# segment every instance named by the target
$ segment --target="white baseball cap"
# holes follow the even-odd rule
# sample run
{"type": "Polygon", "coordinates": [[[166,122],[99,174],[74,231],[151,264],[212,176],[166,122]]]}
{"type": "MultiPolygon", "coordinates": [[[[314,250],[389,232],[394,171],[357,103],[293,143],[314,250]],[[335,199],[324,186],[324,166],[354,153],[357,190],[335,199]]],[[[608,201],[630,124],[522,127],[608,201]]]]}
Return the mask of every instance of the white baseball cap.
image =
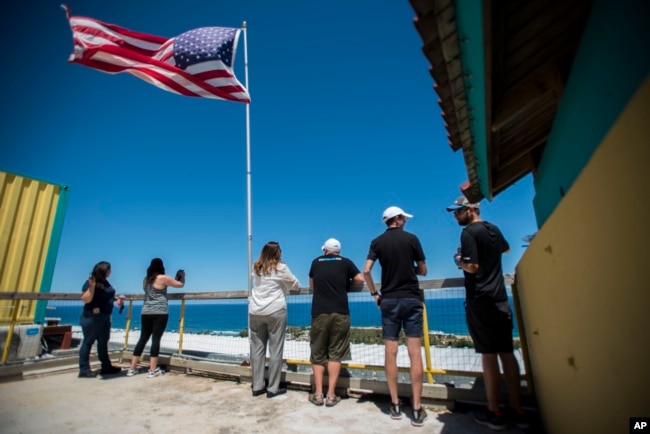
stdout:
{"type": "Polygon", "coordinates": [[[334,252],[340,252],[341,248],[341,243],[337,240],[333,238],[329,238],[324,244],[321,248],[322,250],[326,250],[334,252]]]}
{"type": "Polygon", "coordinates": [[[405,212],[400,208],[395,206],[391,206],[384,211],[382,216],[383,222],[386,222],[392,218],[401,215],[407,220],[413,217],[414,216],[405,212]]]}

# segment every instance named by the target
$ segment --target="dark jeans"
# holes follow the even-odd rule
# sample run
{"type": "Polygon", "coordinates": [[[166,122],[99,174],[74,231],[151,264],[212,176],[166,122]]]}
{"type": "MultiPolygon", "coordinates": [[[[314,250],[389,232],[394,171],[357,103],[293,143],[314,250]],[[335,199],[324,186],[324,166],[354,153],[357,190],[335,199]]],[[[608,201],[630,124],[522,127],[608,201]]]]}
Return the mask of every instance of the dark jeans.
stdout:
{"type": "Polygon", "coordinates": [[[141,323],[142,327],[140,337],[134,349],[133,355],[139,357],[141,356],[145,346],[151,336],[152,338],[152,342],[150,350],[150,357],[158,357],[159,355],[161,339],[166,327],[168,320],[168,314],[143,314],[141,318],[141,323]]]}
{"type": "Polygon", "coordinates": [[[97,344],[97,354],[100,361],[102,369],[109,369],[112,365],[108,353],[108,342],[110,337],[111,323],[111,315],[104,313],[93,314],[92,311],[83,310],[80,316],[80,323],[83,333],[83,340],[79,352],[79,366],[80,372],[85,372],[90,371],[90,352],[96,340],[97,344]]]}

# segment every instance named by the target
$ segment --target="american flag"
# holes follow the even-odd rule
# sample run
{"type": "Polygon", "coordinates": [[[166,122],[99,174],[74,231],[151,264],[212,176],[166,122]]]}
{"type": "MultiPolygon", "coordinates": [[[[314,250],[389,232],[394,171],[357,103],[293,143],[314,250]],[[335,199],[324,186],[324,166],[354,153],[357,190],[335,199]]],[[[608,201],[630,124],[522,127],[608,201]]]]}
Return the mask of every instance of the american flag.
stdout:
{"type": "Polygon", "coordinates": [[[167,91],[189,96],[228,100],[249,103],[250,98],[246,88],[234,77],[233,66],[238,39],[241,29],[220,27],[206,27],[194,29],[170,39],[154,35],[140,33],[90,18],[70,15],[69,7],[64,6],[73,34],[74,50],[69,58],[69,62],[81,64],[108,73],[127,72],[167,91]]]}

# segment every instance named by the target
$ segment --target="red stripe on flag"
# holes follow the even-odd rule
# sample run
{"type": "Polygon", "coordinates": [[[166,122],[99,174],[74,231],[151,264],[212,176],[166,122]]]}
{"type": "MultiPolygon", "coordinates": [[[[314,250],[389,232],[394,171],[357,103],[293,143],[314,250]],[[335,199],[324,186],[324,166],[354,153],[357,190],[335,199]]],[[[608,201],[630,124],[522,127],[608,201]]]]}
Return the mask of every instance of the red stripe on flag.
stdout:
{"type": "Polygon", "coordinates": [[[193,74],[175,66],[174,55],[170,46],[174,40],[132,31],[115,25],[103,23],[87,17],[69,17],[76,51],[70,56],[70,62],[77,63],[105,72],[113,74],[123,72],[130,73],[147,82],[168,91],[187,96],[221,99],[249,103],[250,99],[247,90],[234,76],[232,69],[219,60],[212,60],[197,65],[213,68],[193,74]],[[209,83],[219,81],[216,85],[209,83]]]}
{"type": "MultiPolygon", "coordinates": [[[[106,47],[85,50],[82,58],[77,58],[71,61],[105,72],[110,73],[128,72],[132,74],[137,71],[136,77],[143,78],[140,74],[144,74],[153,78],[160,83],[164,85],[163,89],[187,96],[214,98],[242,102],[249,102],[233,94],[246,93],[245,89],[241,86],[229,84],[224,86],[212,86],[204,80],[186,72],[172,65],[167,64],[116,46],[104,46],[106,47]],[[178,82],[184,80],[204,91],[193,90],[186,85],[178,82]],[[164,74],[160,71],[166,71],[168,75],[164,74]],[[169,77],[176,77],[177,81],[169,77]]],[[[150,83],[159,86],[153,81],[145,80],[150,83]]],[[[228,73],[219,76],[230,77],[228,73]]]]}

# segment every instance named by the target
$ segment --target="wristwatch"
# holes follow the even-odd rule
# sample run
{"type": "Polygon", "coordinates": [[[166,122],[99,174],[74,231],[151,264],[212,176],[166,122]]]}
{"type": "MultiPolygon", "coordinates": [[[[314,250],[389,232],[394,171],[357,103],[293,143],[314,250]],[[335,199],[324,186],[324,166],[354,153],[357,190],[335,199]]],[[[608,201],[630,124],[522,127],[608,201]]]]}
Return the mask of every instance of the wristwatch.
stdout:
{"type": "Polygon", "coordinates": [[[375,292],[371,292],[370,295],[374,297],[375,296],[380,294],[376,291],[375,292]]]}

